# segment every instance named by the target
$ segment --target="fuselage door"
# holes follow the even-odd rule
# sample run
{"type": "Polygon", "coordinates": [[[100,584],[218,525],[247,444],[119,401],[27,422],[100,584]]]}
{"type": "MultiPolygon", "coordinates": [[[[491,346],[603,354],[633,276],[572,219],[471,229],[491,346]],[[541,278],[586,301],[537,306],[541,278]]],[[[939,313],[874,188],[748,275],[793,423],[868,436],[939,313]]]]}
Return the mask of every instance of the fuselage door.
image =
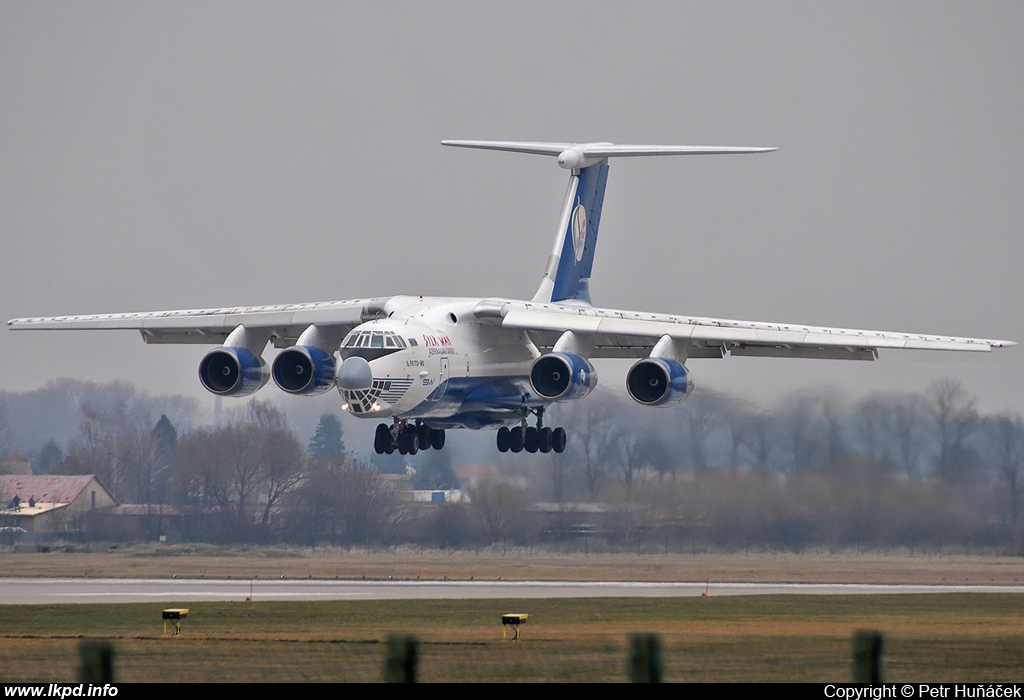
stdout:
{"type": "Polygon", "coordinates": [[[444,395],[447,388],[446,383],[450,376],[450,362],[448,357],[440,357],[440,374],[439,376],[437,393],[435,394],[436,400],[440,400],[444,395]]]}

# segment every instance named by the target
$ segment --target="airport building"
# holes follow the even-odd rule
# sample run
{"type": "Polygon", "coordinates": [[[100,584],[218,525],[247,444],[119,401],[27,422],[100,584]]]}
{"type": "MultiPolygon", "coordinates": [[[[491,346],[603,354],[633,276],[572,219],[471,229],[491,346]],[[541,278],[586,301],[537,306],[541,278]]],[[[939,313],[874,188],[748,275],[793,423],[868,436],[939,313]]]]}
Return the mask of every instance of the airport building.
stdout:
{"type": "Polygon", "coordinates": [[[107,489],[94,475],[40,475],[8,474],[0,476],[0,529],[11,538],[38,541],[58,535],[68,536],[86,531],[90,515],[104,511],[119,505],[107,489]]]}

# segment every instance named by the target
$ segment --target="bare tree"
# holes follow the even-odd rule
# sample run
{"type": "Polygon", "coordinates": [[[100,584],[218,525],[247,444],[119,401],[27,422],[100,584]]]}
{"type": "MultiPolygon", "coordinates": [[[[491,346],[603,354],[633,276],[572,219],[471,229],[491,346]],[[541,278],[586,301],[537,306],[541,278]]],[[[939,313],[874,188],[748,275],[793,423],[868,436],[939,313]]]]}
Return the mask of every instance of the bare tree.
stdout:
{"type": "Polygon", "coordinates": [[[230,425],[218,429],[197,431],[186,435],[180,442],[180,481],[182,485],[184,502],[203,510],[212,506],[220,516],[222,536],[235,541],[266,541],[272,534],[272,522],[284,495],[298,484],[304,473],[305,461],[304,450],[294,433],[280,426],[284,423],[271,412],[260,408],[252,414],[261,422],[230,425]]]}
{"type": "Polygon", "coordinates": [[[844,427],[848,421],[845,410],[839,399],[832,395],[824,395],[819,399],[818,406],[821,426],[824,433],[824,456],[826,465],[833,465],[840,461],[848,452],[844,427]]]}
{"type": "Polygon", "coordinates": [[[574,410],[572,416],[574,428],[572,432],[574,451],[577,455],[591,497],[596,496],[601,481],[608,469],[609,456],[612,451],[617,435],[614,429],[620,413],[616,408],[612,399],[601,394],[594,394],[574,410]]]}
{"type": "Polygon", "coordinates": [[[292,531],[311,544],[326,541],[338,544],[357,544],[362,545],[386,543],[394,539],[407,515],[404,506],[397,501],[389,484],[380,473],[350,458],[336,465],[316,460],[311,471],[294,492],[290,510],[292,522],[292,531]]]}
{"type": "Polygon", "coordinates": [[[893,448],[894,460],[909,478],[918,474],[918,462],[924,449],[922,437],[923,422],[921,397],[914,395],[908,395],[904,397],[896,396],[889,398],[886,402],[891,419],[888,424],[893,448]]]}
{"type": "Polygon", "coordinates": [[[746,405],[737,399],[729,397],[725,401],[725,418],[724,422],[727,435],[729,439],[728,469],[734,471],[739,469],[741,465],[740,451],[749,443],[752,424],[751,414],[746,405]]]}
{"type": "Polygon", "coordinates": [[[182,481],[188,490],[187,501],[201,512],[213,507],[219,515],[222,537],[232,541],[252,541],[256,539],[251,514],[257,505],[260,469],[260,447],[257,440],[258,428],[250,425],[230,425],[216,430],[203,430],[188,434],[181,439],[179,449],[181,463],[182,481]]]}
{"type": "Polygon", "coordinates": [[[1008,507],[1009,523],[1015,537],[1018,530],[1018,518],[1021,478],[1024,471],[1024,419],[1017,413],[1004,413],[989,419],[986,423],[987,444],[991,460],[996,472],[999,486],[1003,490],[1006,503],[1008,507]]]}
{"type": "Polygon", "coordinates": [[[855,418],[856,432],[864,454],[869,459],[874,462],[878,462],[886,456],[886,447],[887,427],[892,419],[889,408],[883,400],[876,396],[872,396],[860,402],[855,411],[855,418]]]}
{"type": "Polygon", "coordinates": [[[772,470],[779,447],[779,437],[773,414],[761,412],[749,417],[747,445],[753,457],[753,468],[756,473],[767,474],[772,470]]]}
{"type": "Polygon", "coordinates": [[[819,436],[819,427],[816,423],[815,398],[805,394],[796,394],[788,400],[781,415],[783,428],[782,432],[789,452],[791,469],[797,472],[812,471],[815,458],[820,446],[817,440],[819,436]]]}
{"type": "Polygon", "coordinates": [[[551,452],[549,455],[549,460],[551,467],[550,476],[552,484],[552,489],[553,499],[555,503],[562,503],[565,496],[565,488],[566,474],[570,466],[570,456],[565,453],[559,453],[551,452]]]}
{"type": "Polygon", "coordinates": [[[0,461],[9,459],[13,456],[14,450],[15,435],[10,425],[8,410],[6,403],[0,402],[0,461]]]}
{"type": "Polygon", "coordinates": [[[706,444],[711,434],[722,423],[722,416],[720,402],[717,395],[707,389],[698,393],[687,401],[682,408],[685,423],[688,429],[691,458],[694,469],[699,471],[704,470],[707,466],[706,444]]]}
{"type": "Polygon", "coordinates": [[[492,542],[523,541],[533,532],[528,510],[532,502],[525,490],[501,478],[484,478],[477,482],[469,491],[472,511],[484,535],[492,542]]]}
{"type": "Polygon", "coordinates": [[[289,430],[278,428],[263,431],[259,442],[261,471],[261,497],[263,509],[260,525],[260,530],[264,539],[269,536],[271,528],[271,520],[283,497],[298,483],[305,473],[305,453],[296,435],[289,430]]]}
{"type": "Polygon", "coordinates": [[[954,483],[961,482],[965,477],[968,466],[965,459],[965,444],[968,438],[976,429],[978,418],[974,399],[968,395],[959,382],[950,379],[946,379],[933,384],[929,391],[929,403],[928,407],[934,431],[939,443],[936,461],[936,472],[939,477],[954,483]]]}
{"type": "Polygon", "coordinates": [[[657,435],[652,431],[645,431],[641,433],[631,430],[622,432],[617,441],[619,456],[619,469],[626,492],[627,501],[632,502],[634,483],[642,474],[645,467],[649,462],[649,456],[658,443],[657,435]]]}
{"type": "Polygon", "coordinates": [[[266,429],[287,430],[287,419],[282,411],[269,401],[263,401],[253,398],[248,402],[247,407],[249,418],[249,422],[258,427],[266,429]]]}
{"type": "Polygon", "coordinates": [[[150,430],[150,417],[124,401],[119,401],[109,410],[88,402],[81,407],[82,419],[78,437],[70,441],[66,456],[60,468],[69,474],[95,474],[120,502],[145,502],[151,490],[152,463],[153,457],[149,436],[150,430]]]}

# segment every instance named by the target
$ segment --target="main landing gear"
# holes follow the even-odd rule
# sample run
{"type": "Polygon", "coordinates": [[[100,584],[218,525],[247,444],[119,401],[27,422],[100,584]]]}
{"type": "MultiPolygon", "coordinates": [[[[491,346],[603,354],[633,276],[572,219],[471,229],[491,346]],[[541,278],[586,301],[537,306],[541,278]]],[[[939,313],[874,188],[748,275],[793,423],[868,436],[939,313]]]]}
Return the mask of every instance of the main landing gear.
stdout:
{"type": "Polygon", "coordinates": [[[518,453],[525,450],[530,453],[540,452],[545,453],[551,452],[562,453],[566,446],[567,438],[566,431],[560,427],[555,428],[543,427],[543,419],[544,407],[531,409],[523,407],[521,425],[512,428],[504,427],[499,428],[496,439],[497,447],[500,452],[509,452],[518,453]],[[529,412],[535,413],[537,417],[537,426],[527,426],[529,412]]]}
{"type": "Polygon", "coordinates": [[[374,443],[374,449],[377,454],[393,454],[396,450],[403,455],[409,454],[414,455],[420,450],[434,449],[441,450],[445,444],[445,431],[441,429],[434,429],[419,422],[415,424],[403,422],[397,422],[393,425],[379,424],[376,429],[374,443]]]}

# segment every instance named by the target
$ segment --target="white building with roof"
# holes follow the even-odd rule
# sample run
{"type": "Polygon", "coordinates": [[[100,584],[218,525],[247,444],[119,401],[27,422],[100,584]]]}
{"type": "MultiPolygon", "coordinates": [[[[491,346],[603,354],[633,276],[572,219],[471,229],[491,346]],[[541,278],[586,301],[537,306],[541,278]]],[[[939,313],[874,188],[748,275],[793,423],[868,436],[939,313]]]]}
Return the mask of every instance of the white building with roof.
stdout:
{"type": "Polygon", "coordinates": [[[8,474],[0,476],[0,527],[19,527],[34,535],[76,533],[85,530],[87,516],[91,513],[109,509],[119,504],[94,475],[41,475],[8,474]]]}

